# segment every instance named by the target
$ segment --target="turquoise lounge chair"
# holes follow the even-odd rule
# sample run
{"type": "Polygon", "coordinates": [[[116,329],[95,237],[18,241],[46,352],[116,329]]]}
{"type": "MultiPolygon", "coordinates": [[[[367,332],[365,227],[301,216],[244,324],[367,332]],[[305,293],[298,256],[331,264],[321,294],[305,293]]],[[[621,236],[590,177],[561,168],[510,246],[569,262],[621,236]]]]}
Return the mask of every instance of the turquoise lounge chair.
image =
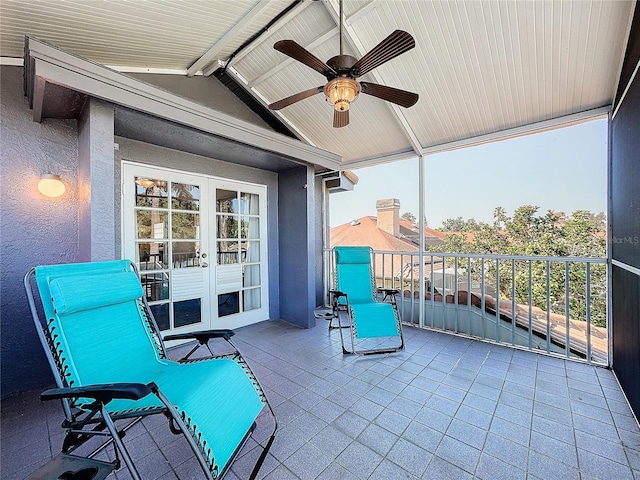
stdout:
{"type": "Polygon", "coordinates": [[[395,352],[404,348],[404,341],[401,322],[396,303],[396,295],[400,292],[396,289],[376,288],[374,273],[372,266],[372,248],[364,246],[336,246],[334,252],[335,290],[330,290],[333,315],[338,322],[344,354],[371,354],[395,352]],[[350,331],[350,349],[346,348],[342,330],[346,326],[350,331]],[[350,324],[343,327],[341,317],[344,312],[350,317],[350,324]],[[390,302],[378,301],[376,297],[378,293],[383,295],[383,299],[389,298],[390,302]]]}
{"type": "Polygon", "coordinates": [[[274,429],[250,476],[255,477],[274,439],[277,423],[264,393],[247,364],[230,340],[234,333],[230,330],[217,330],[168,336],[163,339],[147,303],[134,265],[126,260],[36,267],[25,276],[25,285],[36,328],[59,387],[41,394],[42,400],[61,399],[66,419],[63,425],[67,430],[61,453],[30,478],[78,478],[103,478],[124,462],[135,480],[140,476],[121,439],[124,430],[143,416],[162,413],[167,417],[172,432],[184,435],[198,459],[206,478],[215,479],[222,477],[256,426],[256,419],[265,408],[273,415],[274,429]],[[190,358],[196,348],[179,361],[169,359],[162,340],[193,339],[207,348],[212,337],[227,340],[231,353],[214,355],[210,347],[206,357],[190,358]],[[104,435],[108,431],[114,444],[115,461],[105,462],[72,453],[95,435],[104,435]],[[34,290],[39,292],[41,306],[36,305],[34,290]],[[115,426],[122,421],[128,425],[123,428],[115,426]],[[45,321],[38,316],[40,307],[45,321]]]}

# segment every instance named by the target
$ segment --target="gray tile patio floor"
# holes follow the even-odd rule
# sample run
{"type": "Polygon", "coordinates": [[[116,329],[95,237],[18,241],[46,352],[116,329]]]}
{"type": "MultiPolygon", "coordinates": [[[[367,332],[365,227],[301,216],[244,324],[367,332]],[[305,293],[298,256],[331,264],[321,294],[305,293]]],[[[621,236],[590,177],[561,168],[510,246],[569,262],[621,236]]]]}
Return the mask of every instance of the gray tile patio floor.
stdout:
{"type": "MultiPolygon", "coordinates": [[[[640,479],[640,431],[611,371],[603,369],[436,332],[405,327],[407,349],[399,353],[364,357],[342,356],[338,330],[328,332],[323,322],[313,329],[302,330],[279,320],[239,329],[234,339],[266,390],[280,423],[279,433],[259,476],[266,479],[468,479],[640,479]]],[[[2,401],[0,477],[7,480],[24,478],[60,451],[62,413],[57,402],[40,403],[37,391],[2,401]]],[[[186,441],[169,433],[165,420],[158,416],[145,419],[131,430],[125,440],[145,479],[203,478],[186,441]]],[[[269,434],[268,416],[262,416],[253,439],[247,443],[226,478],[245,480],[259,451],[256,441],[264,442],[269,434]]],[[[112,478],[131,478],[122,468],[112,478]]]]}

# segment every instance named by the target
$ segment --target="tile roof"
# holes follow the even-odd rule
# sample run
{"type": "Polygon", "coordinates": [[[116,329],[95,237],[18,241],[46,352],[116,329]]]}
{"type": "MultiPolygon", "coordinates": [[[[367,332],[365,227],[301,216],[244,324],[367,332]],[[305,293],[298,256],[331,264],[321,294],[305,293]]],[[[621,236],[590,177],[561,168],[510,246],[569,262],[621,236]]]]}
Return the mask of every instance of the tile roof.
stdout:
{"type": "Polygon", "coordinates": [[[340,225],[331,229],[330,234],[330,244],[331,248],[337,245],[364,245],[371,246],[374,250],[391,251],[417,251],[419,246],[405,238],[398,238],[378,228],[375,216],[365,216],[351,222],[340,225]]]}
{"type": "MultiPolygon", "coordinates": [[[[424,227],[424,231],[425,237],[434,237],[440,239],[444,239],[447,233],[453,233],[451,232],[441,232],[437,230],[428,227],[424,227]]],[[[400,220],[399,224],[401,229],[406,229],[415,233],[419,232],[418,231],[418,227],[412,222],[408,220],[400,220]]]]}

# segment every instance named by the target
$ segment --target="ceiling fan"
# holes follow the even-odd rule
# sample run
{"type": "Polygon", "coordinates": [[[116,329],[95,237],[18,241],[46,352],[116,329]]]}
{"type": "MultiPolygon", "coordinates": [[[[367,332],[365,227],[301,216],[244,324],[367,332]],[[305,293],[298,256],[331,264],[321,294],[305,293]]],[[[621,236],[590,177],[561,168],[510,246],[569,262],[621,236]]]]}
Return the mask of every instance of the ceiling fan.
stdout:
{"type": "Polygon", "coordinates": [[[343,4],[339,0],[340,18],[340,54],[331,58],[325,63],[293,40],[280,40],[273,45],[275,49],[304,64],[325,76],[328,81],[325,85],[313,88],[290,96],[269,105],[270,110],[279,110],[323,91],[327,100],[334,108],[333,127],[340,128],[349,124],[349,111],[350,105],[360,93],[371,95],[407,108],[413,106],[418,100],[418,94],[369,82],[357,82],[357,78],[415,47],[415,42],[411,34],[401,30],[395,30],[375,47],[358,60],[352,56],[343,54],[343,4]]]}

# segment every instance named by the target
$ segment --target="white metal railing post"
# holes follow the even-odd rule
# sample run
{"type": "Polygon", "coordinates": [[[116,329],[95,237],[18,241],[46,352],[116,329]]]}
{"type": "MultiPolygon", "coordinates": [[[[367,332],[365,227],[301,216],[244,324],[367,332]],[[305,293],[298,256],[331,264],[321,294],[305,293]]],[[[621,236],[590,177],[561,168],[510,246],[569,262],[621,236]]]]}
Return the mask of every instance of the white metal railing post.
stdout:
{"type": "Polygon", "coordinates": [[[424,237],[425,221],[425,168],[425,157],[421,154],[418,158],[419,180],[419,206],[418,211],[419,219],[418,223],[419,233],[419,296],[420,300],[418,304],[419,314],[419,324],[422,328],[425,324],[424,313],[425,313],[424,304],[425,295],[424,276],[424,260],[425,248],[424,237]]]}
{"type": "Polygon", "coordinates": [[[570,288],[569,283],[570,281],[569,276],[570,272],[569,267],[569,261],[565,261],[565,331],[566,335],[565,348],[565,353],[568,358],[570,355],[570,288]]]}
{"type": "Polygon", "coordinates": [[[592,346],[591,337],[591,297],[590,274],[590,265],[588,262],[586,265],[586,284],[585,288],[586,304],[586,319],[585,317],[586,325],[586,343],[587,341],[586,350],[587,362],[591,363],[592,358],[591,351],[592,346]]]}

